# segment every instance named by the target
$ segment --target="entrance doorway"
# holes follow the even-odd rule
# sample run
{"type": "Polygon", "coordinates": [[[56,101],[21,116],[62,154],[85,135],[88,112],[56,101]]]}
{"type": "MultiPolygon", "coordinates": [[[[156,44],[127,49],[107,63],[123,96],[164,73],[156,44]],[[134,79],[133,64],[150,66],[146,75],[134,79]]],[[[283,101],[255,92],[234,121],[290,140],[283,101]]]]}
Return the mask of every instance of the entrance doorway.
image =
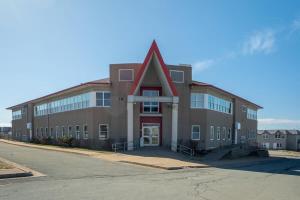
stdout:
{"type": "Polygon", "coordinates": [[[143,145],[146,146],[159,146],[160,132],[160,124],[154,123],[143,123],[142,126],[142,137],[143,145]]]}

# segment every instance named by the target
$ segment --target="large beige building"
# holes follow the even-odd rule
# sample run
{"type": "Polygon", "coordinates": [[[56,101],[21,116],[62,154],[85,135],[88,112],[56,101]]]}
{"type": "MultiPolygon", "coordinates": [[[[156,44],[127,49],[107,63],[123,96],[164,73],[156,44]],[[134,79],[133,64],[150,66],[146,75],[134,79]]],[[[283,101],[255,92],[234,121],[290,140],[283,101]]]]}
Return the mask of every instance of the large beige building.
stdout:
{"type": "Polygon", "coordinates": [[[8,108],[12,110],[12,130],[14,139],[27,141],[33,138],[51,137],[54,141],[66,136],[75,138],[78,144],[83,147],[94,148],[110,148],[112,143],[125,142],[129,151],[135,146],[165,146],[175,150],[178,144],[195,145],[199,149],[205,150],[238,143],[256,141],[257,125],[257,111],[261,107],[245,99],[210,84],[192,80],[192,67],[188,65],[166,65],[154,40],[143,63],[111,64],[109,78],[89,82],[82,84],[8,108]]]}

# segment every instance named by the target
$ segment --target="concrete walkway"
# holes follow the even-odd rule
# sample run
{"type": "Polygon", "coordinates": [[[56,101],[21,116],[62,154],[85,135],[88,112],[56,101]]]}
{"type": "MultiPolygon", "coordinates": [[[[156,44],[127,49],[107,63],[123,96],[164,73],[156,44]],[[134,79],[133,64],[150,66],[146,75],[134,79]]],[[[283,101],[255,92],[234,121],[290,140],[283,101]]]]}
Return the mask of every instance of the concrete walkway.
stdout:
{"type": "Polygon", "coordinates": [[[49,145],[42,145],[13,141],[0,139],[0,142],[21,146],[40,149],[70,153],[78,154],[93,157],[102,159],[114,162],[120,162],[139,165],[169,170],[188,168],[206,168],[211,166],[202,163],[196,162],[185,157],[177,153],[173,152],[169,150],[158,148],[160,149],[148,149],[146,148],[140,151],[140,150],[129,152],[121,153],[117,153],[105,151],[101,151],[91,150],[76,148],[68,148],[60,147],[49,145]]]}

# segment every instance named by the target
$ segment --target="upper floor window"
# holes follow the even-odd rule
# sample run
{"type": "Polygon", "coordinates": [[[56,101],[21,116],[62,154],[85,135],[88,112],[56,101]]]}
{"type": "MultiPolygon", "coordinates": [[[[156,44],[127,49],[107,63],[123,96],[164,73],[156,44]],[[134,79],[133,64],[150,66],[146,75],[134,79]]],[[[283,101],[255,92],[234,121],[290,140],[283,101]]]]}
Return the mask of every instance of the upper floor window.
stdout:
{"type": "Polygon", "coordinates": [[[20,110],[16,110],[18,111],[13,111],[12,114],[12,119],[15,120],[23,118],[22,117],[22,111],[20,110]]]}
{"type": "Polygon", "coordinates": [[[178,83],[184,83],[184,71],[172,70],[170,70],[170,75],[173,81],[173,82],[178,83]]]}
{"type": "Polygon", "coordinates": [[[200,125],[192,125],[192,129],[191,138],[193,140],[200,140],[200,125]]]}
{"type": "Polygon", "coordinates": [[[232,112],[232,102],[229,101],[218,97],[216,97],[212,95],[208,95],[208,107],[209,109],[225,113],[231,114],[232,112]]]}
{"type": "Polygon", "coordinates": [[[204,108],[204,94],[202,93],[191,93],[191,108],[204,108]]]}
{"type": "Polygon", "coordinates": [[[119,81],[133,81],[134,74],[134,70],[132,69],[119,69],[119,81]]]}
{"type": "Polygon", "coordinates": [[[247,119],[257,120],[257,111],[252,109],[247,108],[247,119]]]}
{"type": "Polygon", "coordinates": [[[111,105],[111,93],[109,92],[105,92],[105,91],[103,92],[96,92],[96,106],[103,107],[110,107],[111,105]]]}
{"type": "MultiPolygon", "coordinates": [[[[143,112],[150,113],[158,113],[159,111],[159,102],[152,101],[150,102],[143,102],[143,112]]],[[[159,95],[159,90],[143,90],[143,96],[152,97],[160,96],[159,95]]]]}

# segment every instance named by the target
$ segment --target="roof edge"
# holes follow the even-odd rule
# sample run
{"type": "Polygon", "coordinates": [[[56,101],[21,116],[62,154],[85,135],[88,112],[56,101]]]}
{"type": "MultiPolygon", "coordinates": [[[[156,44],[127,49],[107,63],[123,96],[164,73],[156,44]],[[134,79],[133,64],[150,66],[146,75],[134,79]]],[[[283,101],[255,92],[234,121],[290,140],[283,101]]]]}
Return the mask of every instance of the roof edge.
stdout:
{"type": "Polygon", "coordinates": [[[248,103],[249,103],[259,108],[259,109],[263,109],[263,107],[252,102],[244,98],[234,94],[230,92],[220,88],[211,84],[206,83],[192,80],[192,84],[190,85],[199,86],[210,87],[218,90],[233,96],[247,102],[248,103]]]}

